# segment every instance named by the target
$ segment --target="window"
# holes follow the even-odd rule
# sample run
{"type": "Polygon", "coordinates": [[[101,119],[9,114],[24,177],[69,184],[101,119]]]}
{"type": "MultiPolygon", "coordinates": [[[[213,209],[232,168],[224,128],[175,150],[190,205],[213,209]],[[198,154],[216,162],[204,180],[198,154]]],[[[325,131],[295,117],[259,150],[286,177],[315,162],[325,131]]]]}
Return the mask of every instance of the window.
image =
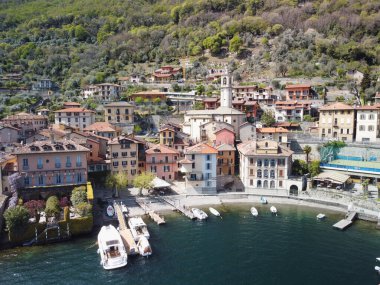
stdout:
{"type": "Polygon", "coordinates": [[[152,173],[156,173],[156,166],[151,166],[151,171],[152,173]]]}
{"type": "Polygon", "coordinates": [[[285,164],[285,159],[278,159],[278,165],[280,166],[284,166],[285,164]]]}
{"type": "Polygon", "coordinates": [[[79,154],[77,157],[76,164],[77,168],[78,167],[82,166],[81,157],[79,154]]]}
{"type": "Polygon", "coordinates": [[[82,182],[82,173],[77,173],[77,182],[82,182]]]}
{"type": "Polygon", "coordinates": [[[113,164],[114,167],[118,167],[118,161],[114,161],[113,164]]]}
{"type": "Polygon", "coordinates": [[[108,116],[108,121],[111,121],[111,116],[108,116]]]}
{"type": "Polygon", "coordinates": [[[264,178],[268,178],[268,171],[266,168],[264,171],[264,178]]]}
{"type": "Polygon", "coordinates": [[[270,165],[271,167],[275,167],[275,159],[271,159],[270,161],[270,165]]]}
{"type": "Polygon", "coordinates": [[[257,183],[257,187],[259,188],[263,187],[262,186],[261,180],[258,180],[257,183]]]}
{"type": "Polygon", "coordinates": [[[164,172],[170,172],[170,166],[168,166],[164,165],[164,172]]]}
{"type": "Polygon", "coordinates": [[[118,152],[113,152],[112,155],[113,158],[117,158],[118,156],[118,152]]]}
{"type": "Polygon", "coordinates": [[[55,157],[55,166],[56,168],[60,168],[61,166],[61,162],[60,157],[55,157]]]}
{"type": "Polygon", "coordinates": [[[111,112],[111,109],[107,109],[108,114],[112,113],[111,112]]]}
{"type": "Polygon", "coordinates": [[[23,159],[23,168],[26,169],[28,168],[28,159],[23,159]]]}
{"type": "MultiPolygon", "coordinates": [[[[260,167],[262,166],[262,160],[258,159],[260,160],[257,160],[257,166],[260,167]]],[[[251,164],[253,164],[252,162],[251,164]]],[[[252,160],[253,162],[253,159],[252,160]]]]}
{"type": "Polygon", "coordinates": [[[195,155],[193,153],[191,156],[192,161],[193,160],[195,159],[195,155]]]}
{"type": "Polygon", "coordinates": [[[279,187],[283,187],[283,181],[279,181],[279,187]]]}
{"type": "Polygon", "coordinates": [[[156,163],[156,158],[154,157],[152,157],[152,163],[156,163]]]}
{"type": "Polygon", "coordinates": [[[42,158],[38,158],[37,164],[37,168],[40,169],[44,168],[43,167],[43,162],[42,158]]]}
{"type": "Polygon", "coordinates": [[[165,156],[165,163],[168,163],[169,161],[169,160],[168,156],[165,156]]]}
{"type": "Polygon", "coordinates": [[[257,170],[257,176],[258,178],[262,178],[262,172],[259,168],[259,170],[257,170]]]}
{"type": "Polygon", "coordinates": [[[207,163],[206,166],[206,170],[211,170],[211,163],[207,163]]]}
{"type": "Polygon", "coordinates": [[[43,175],[39,175],[38,178],[38,184],[40,185],[44,185],[44,176],[43,175]]]}
{"type": "Polygon", "coordinates": [[[270,181],[270,188],[275,188],[275,181],[270,181]]]}
{"type": "Polygon", "coordinates": [[[266,159],[264,161],[264,167],[268,167],[269,163],[269,161],[270,160],[266,159]]]}
{"type": "Polygon", "coordinates": [[[250,186],[253,186],[253,179],[250,179],[250,186]]]}
{"type": "Polygon", "coordinates": [[[250,175],[253,176],[254,174],[254,173],[253,169],[250,169],[250,175]]]}
{"type": "Polygon", "coordinates": [[[279,170],[279,177],[283,177],[284,175],[284,171],[283,170],[279,170]]]}
{"type": "Polygon", "coordinates": [[[30,184],[30,180],[28,176],[24,177],[24,182],[25,186],[29,186],[30,184]]]}
{"type": "Polygon", "coordinates": [[[66,173],[66,183],[71,183],[72,182],[71,175],[68,173],[66,173]]]}
{"type": "Polygon", "coordinates": [[[66,158],[66,167],[71,167],[71,158],[72,157],[68,156],[66,158]]]}
{"type": "Polygon", "coordinates": [[[131,175],[136,175],[136,169],[131,169],[131,175]]]}
{"type": "Polygon", "coordinates": [[[131,166],[135,166],[136,164],[136,160],[131,160],[130,162],[131,166]]]}
{"type": "Polygon", "coordinates": [[[374,118],[374,114],[370,114],[369,116],[369,120],[373,120],[374,118]]]}
{"type": "Polygon", "coordinates": [[[128,165],[128,161],[122,161],[122,166],[127,166],[128,165]]]}
{"type": "Polygon", "coordinates": [[[123,157],[127,157],[128,156],[128,152],[122,152],[121,155],[123,157]]]}
{"type": "Polygon", "coordinates": [[[275,178],[275,171],[274,170],[270,170],[270,178],[273,178],[271,179],[275,178]]]}
{"type": "Polygon", "coordinates": [[[62,183],[61,174],[56,174],[55,177],[55,183],[57,184],[61,184],[62,183]]]}
{"type": "Polygon", "coordinates": [[[195,169],[195,163],[192,163],[192,169],[195,169]]]}
{"type": "Polygon", "coordinates": [[[365,120],[365,114],[361,114],[360,117],[361,120],[365,120]]]}
{"type": "Polygon", "coordinates": [[[365,126],[363,125],[359,125],[359,131],[365,131],[365,126]]]}
{"type": "Polygon", "coordinates": [[[368,127],[368,131],[374,131],[374,126],[373,125],[369,125],[368,127]]]}
{"type": "Polygon", "coordinates": [[[347,134],[351,133],[350,132],[350,129],[347,129],[347,134]]]}
{"type": "Polygon", "coordinates": [[[206,156],[206,160],[209,161],[211,159],[211,155],[207,154],[206,156]]]}
{"type": "Polygon", "coordinates": [[[128,115],[129,113],[129,109],[125,109],[125,114],[128,115]]]}
{"type": "Polygon", "coordinates": [[[266,180],[264,180],[263,186],[264,188],[268,188],[268,181],[266,180]]]}

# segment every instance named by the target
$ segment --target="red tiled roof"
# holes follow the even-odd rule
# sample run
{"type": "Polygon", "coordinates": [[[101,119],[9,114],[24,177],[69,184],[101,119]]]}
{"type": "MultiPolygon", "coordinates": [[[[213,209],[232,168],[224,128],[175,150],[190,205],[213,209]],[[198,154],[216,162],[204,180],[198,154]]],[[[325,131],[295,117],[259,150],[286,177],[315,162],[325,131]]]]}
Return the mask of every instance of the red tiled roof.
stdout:
{"type": "Polygon", "coordinates": [[[113,132],[117,131],[115,129],[110,123],[106,122],[96,122],[85,128],[84,127],[84,131],[91,131],[108,132],[113,132]]]}
{"type": "Polygon", "coordinates": [[[286,133],[290,132],[286,129],[281,127],[266,127],[262,128],[257,128],[257,132],[260,133],[286,133]]]}
{"type": "Polygon", "coordinates": [[[55,111],[54,111],[55,113],[62,112],[62,113],[65,112],[86,113],[95,113],[94,111],[82,108],[71,107],[73,108],[68,108],[55,111]]]}
{"type": "Polygon", "coordinates": [[[340,102],[336,102],[334,103],[329,105],[325,105],[320,108],[320,110],[324,111],[327,110],[351,110],[355,109],[351,106],[340,102]]]}
{"type": "Polygon", "coordinates": [[[172,148],[161,144],[157,144],[147,150],[146,149],[146,154],[158,154],[156,153],[165,154],[178,154],[179,156],[179,152],[176,150],[172,148]]]}
{"type": "Polygon", "coordinates": [[[205,143],[200,143],[193,146],[187,148],[185,151],[186,154],[190,154],[194,153],[199,154],[216,154],[218,153],[217,149],[216,149],[205,143]]]}
{"type": "Polygon", "coordinates": [[[286,84],[285,89],[289,89],[304,88],[311,88],[311,85],[309,84],[290,84],[292,85],[287,85],[286,84]]]}

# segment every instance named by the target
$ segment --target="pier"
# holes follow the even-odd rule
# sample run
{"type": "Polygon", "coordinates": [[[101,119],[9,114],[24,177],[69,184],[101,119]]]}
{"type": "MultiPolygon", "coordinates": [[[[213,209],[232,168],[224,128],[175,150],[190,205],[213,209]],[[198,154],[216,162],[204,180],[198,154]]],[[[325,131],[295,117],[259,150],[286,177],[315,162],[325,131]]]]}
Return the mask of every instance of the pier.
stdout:
{"type": "Polygon", "coordinates": [[[136,200],[136,203],[144,210],[145,214],[148,214],[150,218],[154,221],[159,225],[164,224],[166,223],[163,217],[162,217],[148,206],[145,202],[142,202],[138,200],[136,200]]]}
{"type": "Polygon", "coordinates": [[[181,213],[192,220],[196,218],[195,217],[193,213],[184,205],[182,207],[178,205],[178,207],[175,202],[170,199],[166,197],[162,197],[163,200],[171,206],[173,207],[173,209],[181,213]]]}
{"type": "Polygon", "coordinates": [[[350,226],[356,218],[357,216],[357,212],[348,212],[345,218],[333,225],[333,227],[339,229],[339,230],[343,230],[350,226]]]}
{"type": "Polygon", "coordinates": [[[130,230],[127,227],[125,219],[121,209],[121,207],[118,203],[114,202],[114,207],[119,223],[119,232],[123,241],[125,247],[127,251],[128,255],[133,255],[138,254],[138,249],[135,241],[130,230]]]}

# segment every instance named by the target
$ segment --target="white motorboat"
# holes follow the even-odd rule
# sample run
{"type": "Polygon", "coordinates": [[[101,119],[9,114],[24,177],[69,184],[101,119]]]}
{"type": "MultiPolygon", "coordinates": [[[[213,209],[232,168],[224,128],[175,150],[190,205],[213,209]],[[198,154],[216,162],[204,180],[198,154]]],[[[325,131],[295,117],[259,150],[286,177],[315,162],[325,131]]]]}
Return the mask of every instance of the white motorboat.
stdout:
{"type": "Polygon", "coordinates": [[[203,211],[197,208],[192,208],[191,210],[195,217],[200,220],[203,220],[208,218],[208,215],[203,211]]]}
{"type": "Polygon", "coordinates": [[[121,201],[121,209],[123,214],[128,214],[129,211],[127,207],[126,208],[126,204],[125,206],[121,201]]]}
{"type": "Polygon", "coordinates": [[[251,207],[251,209],[250,210],[252,215],[254,216],[258,216],[258,211],[255,207],[251,207]]]}
{"type": "Polygon", "coordinates": [[[380,257],[377,257],[376,260],[379,261],[380,261],[380,257]]]}
{"type": "Polygon", "coordinates": [[[261,196],[260,200],[261,204],[267,204],[268,202],[266,198],[262,196],[261,196]]]}
{"type": "Polygon", "coordinates": [[[137,244],[138,250],[140,255],[146,257],[144,256],[148,256],[152,254],[152,250],[150,245],[146,237],[145,236],[141,236],[137,244]]]}
{"type": "Polygon", "coordinates": [[[147,238],[148,239],[150,238],[150,234],[149,233],[146,225],[142,219],[141,217],[133,217],[128,219],[128,225],[131,231],[133,238],[134,236],[135,241],[137,241],[143,236],[147,238]]]}
{"type": "Polygon", "coordinates": [[[271,206],[270,209],[271,213],[276,214],[277,214],[278,211],[277,210],[275,206],[271,206]]]}
{"type": "Polygon", "coordinates": [[[220,213],[215,209],[211,207],[210,206],[209,210],[212,214],[219,217],[220,215],[220,213]]]}
{"type": "Polygon", "coordinates": [[[101,264],[103,268],[107,270],[114,269],[126,266],[128,257],[120,235],[114,226],[110,225],[107,226],[103,226],[100,231],[98,235],[98,245],[99,247],[98,252],[101,257],[101,264]]]}
{"type": "Polygon", "coordinates": [[[377,273],[380,273],[380,266],[375,266],[374,269],[379,272],[377,273]]]}
{"type": "Polygon", "coordinates": [[[326,216],[324,215],[326,214],[320,213],[317,215],[317,219],[321,220],[325,219],[326,216]]]}

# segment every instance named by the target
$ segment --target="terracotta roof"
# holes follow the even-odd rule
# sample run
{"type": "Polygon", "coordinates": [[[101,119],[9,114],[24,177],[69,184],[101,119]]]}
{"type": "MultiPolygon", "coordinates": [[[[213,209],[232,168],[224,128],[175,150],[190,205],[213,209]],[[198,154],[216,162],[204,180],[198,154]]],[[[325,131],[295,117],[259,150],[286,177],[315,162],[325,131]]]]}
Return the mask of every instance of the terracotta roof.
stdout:
{"type": "Polygon", "coordinates": [[[362,110],[380,110],[380,106],[376,104],[377,105],[370,105],[360,106],[355,109],[362,110]]]}
{"type": "Polygon", "coordinates": [[[351,110],[355,109],[351,106],[340,102],[336,102],[329,105],[325,105],[320,108],[320,111],[333,110],[351,110]]]}
{"type": "Polygon", "coordinates": [[[12,129],[18,131],[22,130],[11,125],[1,122],[0,123],[0,129],[9,128],[7,129],[12,129]]]}
{"type": "Polygon", "coordinates": [[[21,147],[16,149],[15,154],[34,153],[45,153],[52,152],[50,153],[59,152],[70,152],[85,151],[89,151],[88,149],[75,142],[71,140],[56,140],[52,142],[48,140],[46,141],[36,141],[25,145],[21,147]]]}
{"type": "Polygon", "coordinates": [[[231,145],[227,144],[223,144],[218,146],[215,148],[219,151],[236,151],[235,147],[231,145]]]}
{"type": "Polygon", "coordinates": [[[8,120],[12,120],[25,119],[29,120],[30,119],[46,119],[47,121],[47,116],[41,115],[36,115],[23,112],[20,113],[12,115],[8,115],[6,118],[2,119],[6,121],[8,120]]]}
{"type": "Polygon", "coordinates": [[[185,158],[179,161],[178,162],[182,164],[189,164],[193,163],[193,161],[187,158],[185,158]]]}
{"type": "Polygon", "coordinates": [[[275,128],[271,127],[265,127],[263,128],[257,128],[257,132],[260,133],[286,133],[290,132],[286,129],[281,127],[276,127],[278,128],[274,127],[275,128]]]}
{"type": "Polygon", "coordinates": [[[82,104],[75,102],[65,102],[63,103],[64,107],[66,105],[76,106],[80,106],[82,104]]]}
{"type": "Polygon", "coordinates": [[[205,143],[200,143],[193,146],[186,148],[185,153],[186,154],[216,154],[219,152],[215,148],[205,143]]]}
{"type": "Polygon", "coordinates": [[[287,85],[286,84],[285,89],[289,89],[304,88],[311,88],[311,85],[309,84],[290,84],[292,85],[287,85]]]}
{"type": "Polygon", "coordinates": [[[179,152],[173,148],[161,144],[157,144],[147,150],[146,149],[146,154],[155,154],[159,153],[164,154],[178,154],[179,156],[179,152]]]}
{"type": "Polygon", "coordinates": [[[164,95],[166,94],[157,90],[152,90],[150,91],[143,91],[135,93],[132,94],[134,95],[164,95]]]}
{"type": "Polygon", "coordinates": [[[219,101],[219,98],[206,98],[202,101],[205,102],[215,102],[219,101]]]}
{"type": "Polygon", "coordinates": [[[279,127],[299,127],[300,124],[299,123],[291,122],[278,122],[274,124],[274,126],[279,127]]]}
{"type": "Polygon", "coordinates": [[[111,145],[115,145],[120,144],[120,140],[128,140],[133,143],[141,143],[141,141],[140,140],[133,137],[125,136],[119,136],[114,138],[110,140],[109,140],[108,144],[111,145]]]}
{"type": "Polygon", "coordinates": [[[243,104],[246,106],[250,106],[253,105],[251,106],[258,105],[259,105],[257,101],[247,101],[243,104]]]}
{"type": "Polygon", "coordinates": [[[153,75],[154,77],[165,78],[173,76],[174,75],[170,73],[160,74],[154,73],[153,75]]]}
{"type": "Polygon", "coordinates": [[[84,131],[90,131],[107,132],[115,132],[116,130],[110,123],[106,122],[96,122],[85,128],[84,127],[84,131]]]}
{"type": "Polygon", "coordinates": [[[236,133],[232,130],[225,127],[223,128],[222,128],[218,130],[217,130],[213,133],[216,134],[222,131],[223,130],[227,131],[234,134],[236,133]]]}
{"type": "Polygon", "coordinates": [[[70,112],[75,113],[73,112],[78,113],[95,113],[94,111],[83,108],[78,108],[72,107],[74,108],[68,108],[55,111],[53,112],[57,113],[59,112],[63,113],[70,112]]]}

